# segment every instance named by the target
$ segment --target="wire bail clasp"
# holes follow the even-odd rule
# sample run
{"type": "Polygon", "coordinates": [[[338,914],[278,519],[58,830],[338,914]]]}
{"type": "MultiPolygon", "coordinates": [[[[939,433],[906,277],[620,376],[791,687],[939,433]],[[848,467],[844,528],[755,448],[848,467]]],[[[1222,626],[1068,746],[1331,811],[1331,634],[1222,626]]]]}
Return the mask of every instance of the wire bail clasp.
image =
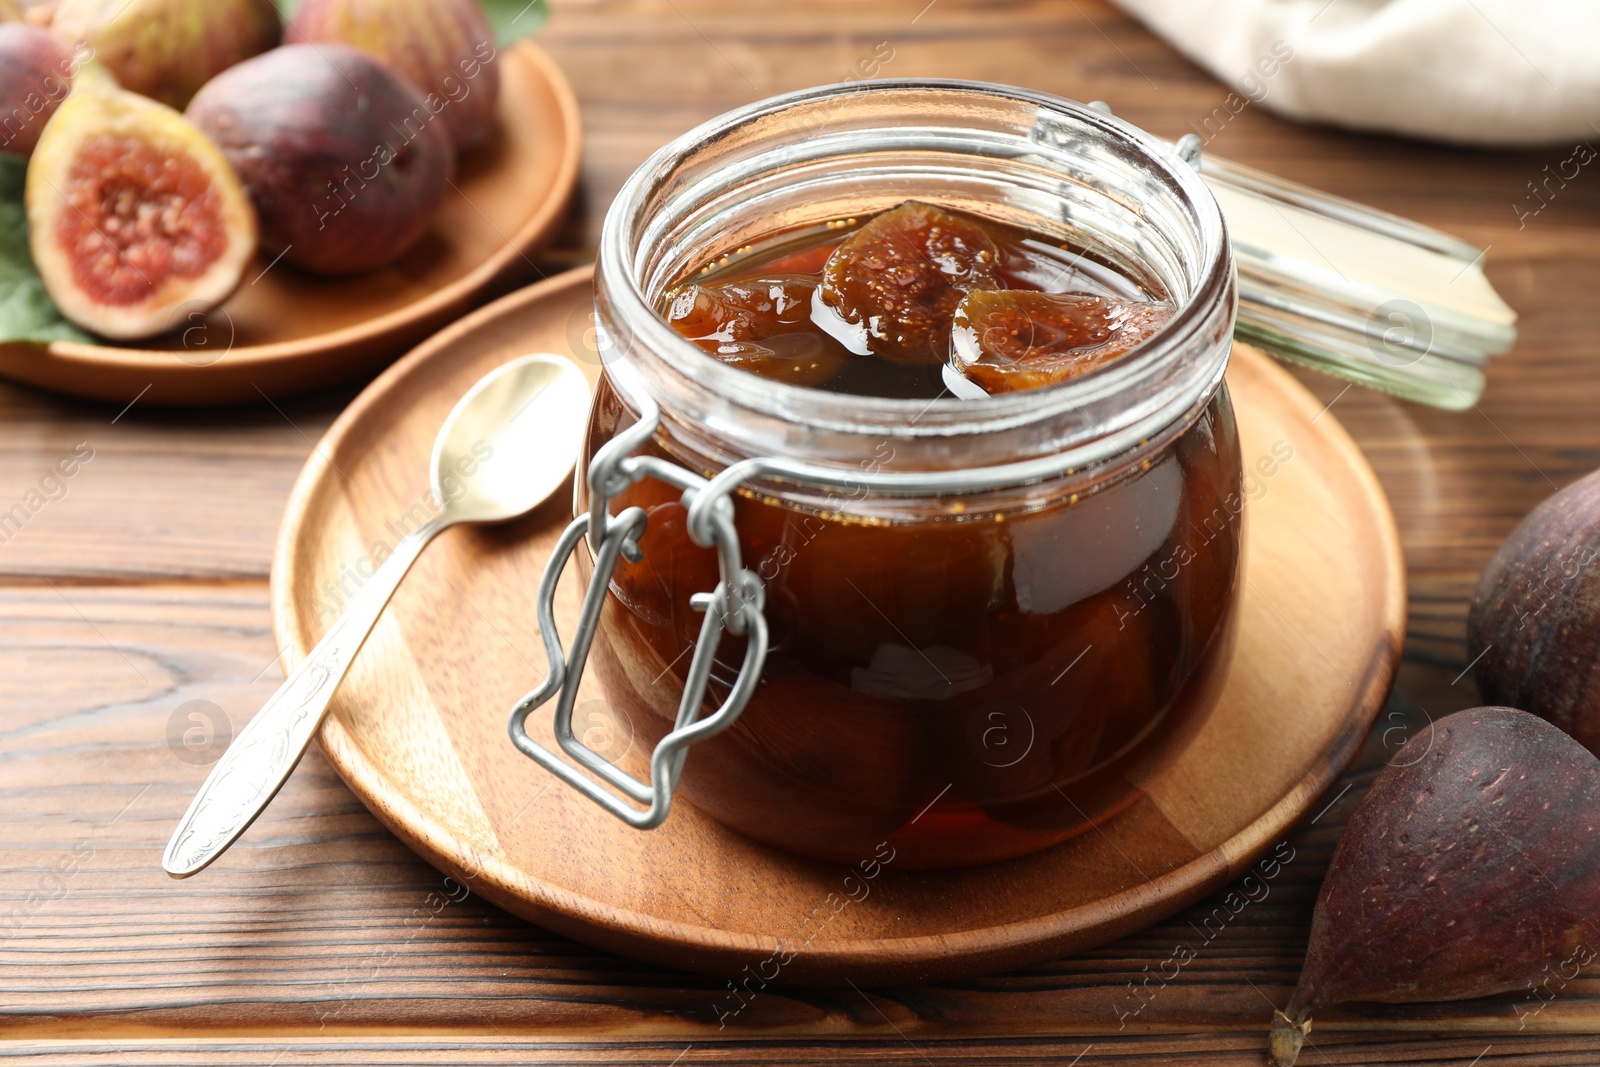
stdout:
{"type": "Polygon", "coordinates": [[[546,679],[512,708],[508,728],[516,748],[625,822],[639,829],[651,829],[664,822],[690,746],[731,726],[743,710],[760,677],[768,648],[763,582],[742,561],[730,495],[740,478],[719,477],[714,483],[661,458],[631,454],[650,440],[660,425],[660,407],[642,389],[628,389],[614,366],[611,380],[619,395],[639,413],[638,421],[600,448],[587,470],[591,507],[567,526],[546,565],[538,589],[536,611],[549,665],[546,679]],[[633,506],[612,517],[609,503],[629,486],[646,477],[656,477],[682,489],[690,539],[718,552],[719,580],[713,591],[693,594],[689,604],[704,615],[673,729],[658,742],[651,755],[649,784],[619,770],[574,735],[571,720],[586,661],[619,557],[636,564],[644,558],[638,542],[648,524],[646,512],[633,506]],[[586,537],[595,567],[585,592],[570,655],[564,653],[554,615],[556,589],[572,555],[586,537]],[[712,715],[701,717],[711,670],[724,630],[748,638],[744,660],[729,694],[712,715]],[[554,696],[557,700],[553,719],[554,735],[562,751],[595,778],[590,777],[527,735],[526,716],[554,696]]]}

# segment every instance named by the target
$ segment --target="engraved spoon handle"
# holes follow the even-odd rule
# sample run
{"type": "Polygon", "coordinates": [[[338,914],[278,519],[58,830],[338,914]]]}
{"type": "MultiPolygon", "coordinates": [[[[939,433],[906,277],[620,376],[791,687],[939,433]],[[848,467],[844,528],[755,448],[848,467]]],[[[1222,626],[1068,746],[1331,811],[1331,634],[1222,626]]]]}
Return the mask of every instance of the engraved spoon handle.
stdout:
{"type": "Polygon", "coordinates": [[[162,863],[168,874],[180,879],[198,873],[228,848],[270,802],[298,762],[320,724],[332,698],[360,648],[406,573],[430,540],[453,522],[447,509],[404,537],[374,575],[362,586],[324,636],[227,748],[200,788],[167,845],[162,863]]]}

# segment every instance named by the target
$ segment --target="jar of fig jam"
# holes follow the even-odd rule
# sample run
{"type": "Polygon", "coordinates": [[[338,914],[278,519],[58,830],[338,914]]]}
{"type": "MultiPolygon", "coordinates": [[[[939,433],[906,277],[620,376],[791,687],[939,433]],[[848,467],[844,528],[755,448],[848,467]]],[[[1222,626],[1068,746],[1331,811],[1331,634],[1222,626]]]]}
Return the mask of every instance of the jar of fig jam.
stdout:
{"type": "Polygon", "coordinates": [[[846,863],[867,859],[886,841],[899,868],[966,865],[1022,855],[1084,831],[1137,798],[1144,780],[1183,749],[1214,701],[1230,651],[1240,557],[1240,452],[1224,379],[1235,316],[1234,272],[1221,214],[1199,176],[1165,144],[1096,109],[1021,89],[960,82],[880,82],[808,90],[748,106],[698,128],[658,152],[632,176],[606,217],[597,269],[596,320],[606,367],[591,416],[576,519],[545,576],[540,613],[553,671],[512,715],[518,747],[637,827],[659,824],[675,791],[722,823],[778,848],[846,863]],[[570,730],[577,676],[595,669],[609,702],[653,752],[648,774],[630,775],[586,749],[570,730]],[[590,583],[578,635],[564,655],[550,604],[569,551],[590,583]],[[526,735],[527,711],[554,696],[562,759],[526,735]]]}

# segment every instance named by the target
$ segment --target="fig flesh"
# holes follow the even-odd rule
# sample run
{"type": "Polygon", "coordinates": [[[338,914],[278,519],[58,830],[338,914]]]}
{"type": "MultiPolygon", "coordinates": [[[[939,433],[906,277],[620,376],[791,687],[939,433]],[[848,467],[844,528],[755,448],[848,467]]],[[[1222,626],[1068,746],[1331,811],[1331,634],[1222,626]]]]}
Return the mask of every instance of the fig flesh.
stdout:
{"type": "Polygon", "coordinates": [[[1037,388],[1078,376],[1122,355],[1157,332],[1172,314],[1168,306],[1086,293],[1048,293],[1026,290],[969,292],[956,308],[953,320],[951,367],[990,394],[1037,388]]]}
{"type": "Polygon", "coordinates": [[[233,65],[277,45],[282,27],[272,0],[62,0],[55,12],[51,29],[70,42],[82,42],[115,76],[122,87],[182,110],[204,82],[233,65]]]}
{"type": "Polygon", "coordinates": [[[1521,708],[1547,719],[1570,734],[1591,751],[1600,754],[1600,568],[1593,566],[1600,557],[1600,472],[1595,472],[1546,499],[1518,525],[1483,572],[1468,616],[1468,653],[1479,657],[1473,669],[1483,699],[1521,708]]]}
{"type": "Polygon", "coordinates": [[[286,45],[227,70],[198,92],[187,113],[221,148],[241,176],[260,217],[264,250],[309,270],[333,274],[358,273],[393,261],[428,229],[454,175],[454,157],[447,134],[429,112],[419,93],[380,61],[347,45],[286,45]]]}
{"type": "Polygon", "coordinates": [[[1463,711],[1439,720],[1402,746],[1355,810],[1342,837],[1317,900],[1304,969],[1290,1003],[1274,1020],[1269,1048],[1278,1067],[1293,1065],[1317,1008],[1350,1001],[1401,1003],[1467,999],[1524,988],[1569,965],[1585,963],[1600,955],[1600,762],[1566,734],[1540,718],[1510,708],[1488,707],[1463,711]]]}
{"type": "Polygon", "coordinates": [[[292,16],[285,35],[286,43],[336,43],[354,46],[385,62],[421,92],[429,108],[443,124],[458,152],[482,141],[493,123],[500,87],[495,43],[491,26],[477,0],[305,0],[292,16]]]}
{"type": "Polygon", "coordinates": [[[69,92],[76,65],[73,49],[58,36],[44,29],[21,22],[0,22],[0,151],[23,156],[31,155],[43,128],[69,92]]]}
{"type": "Polygon", "coordinates": [[[910,200],[875,217],[845,239],[826,261],[820,303],[834,310],[857,335],[853,341],[842,335],[839,339],[859,354],[869,353],[898,364],[938,366],[948,358],[952,317],[963,296],[974,289],[1005,289],[999,274],[1000,254],[993,240],[981,225],[932,205],[910,200]]]}
{"type": "Polygon", "coordinates": [[[46,289],[64,317],[91,332],[119,341],[146,338],[177,326],[177,311],[201,311],[222,303],[238,285],[256,247],[256,220],[244,191],[223,154],[174,109],[123,90],[80,87],[68,96],[45,127],[28,168],[25,193],[30,249],[46,289]]]}
{"type": "Polygon", "coordinates": [[[665,318],[680,333],[722,361],[768,378],[805,386],[817,386],[835,376],[853,356],[835,346],[825,345],[820,337],[808,330],[815,284],[804,277],[776,275],[712,285],[687,284],[672,294],[665,318]]]}

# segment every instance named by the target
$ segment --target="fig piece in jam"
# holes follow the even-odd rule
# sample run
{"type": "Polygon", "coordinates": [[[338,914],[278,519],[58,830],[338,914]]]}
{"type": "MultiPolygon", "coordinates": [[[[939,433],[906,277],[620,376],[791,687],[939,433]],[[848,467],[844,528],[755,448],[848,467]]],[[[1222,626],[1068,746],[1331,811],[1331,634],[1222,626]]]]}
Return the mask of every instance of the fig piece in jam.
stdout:
{"type": "Polygon", "coordinates": [[[1120,356],[1153,335],[1172,316],[1169,306],[1146,302],[1132,302],[1089,293],[1049,293],[1025,290],[972,291],[958,304],[953,317],[953,369],[991,394],[1036,388],[1081,375],[1120,356]]]}
{"type": "Polygon", "coordinates": [[[975,289],[1001,288],[998,247],[986,228],[978,222],[921,202],[909,201],[874,218],[839,245],[824,267],[820,302],[836,311],[850,330],[847,347],[860,347],[889,362],[914,365],[941,364],[948,358],[950,317],[964,294],[975,289]]]}
{"type": "Polygon", "coordinates": [[[820,386],[839,372],[850,356],[809,327],[815,280],[795,275],[769,275],[719,284],[689,284],[674,290],[665,312],[666,319],[680,333],[717,358],[761,376],[804,386],[820,386]]]}
{"type": "Polygon", "coordinates": [[[919,400],[949,395],[947,376],[951,371],[991,394],[1040,387],[1087,372],[1121,355],[1156,332],[1172,313],[1162,298],[1082,250],[1036,233],[916,201],[909,201],[859,223],[854,217],[739,249],[702,268],[698,277],[670,291],[659,306],[663,316],[678,332],[723,361],[770,379],[842,393],[919,400]]]}

